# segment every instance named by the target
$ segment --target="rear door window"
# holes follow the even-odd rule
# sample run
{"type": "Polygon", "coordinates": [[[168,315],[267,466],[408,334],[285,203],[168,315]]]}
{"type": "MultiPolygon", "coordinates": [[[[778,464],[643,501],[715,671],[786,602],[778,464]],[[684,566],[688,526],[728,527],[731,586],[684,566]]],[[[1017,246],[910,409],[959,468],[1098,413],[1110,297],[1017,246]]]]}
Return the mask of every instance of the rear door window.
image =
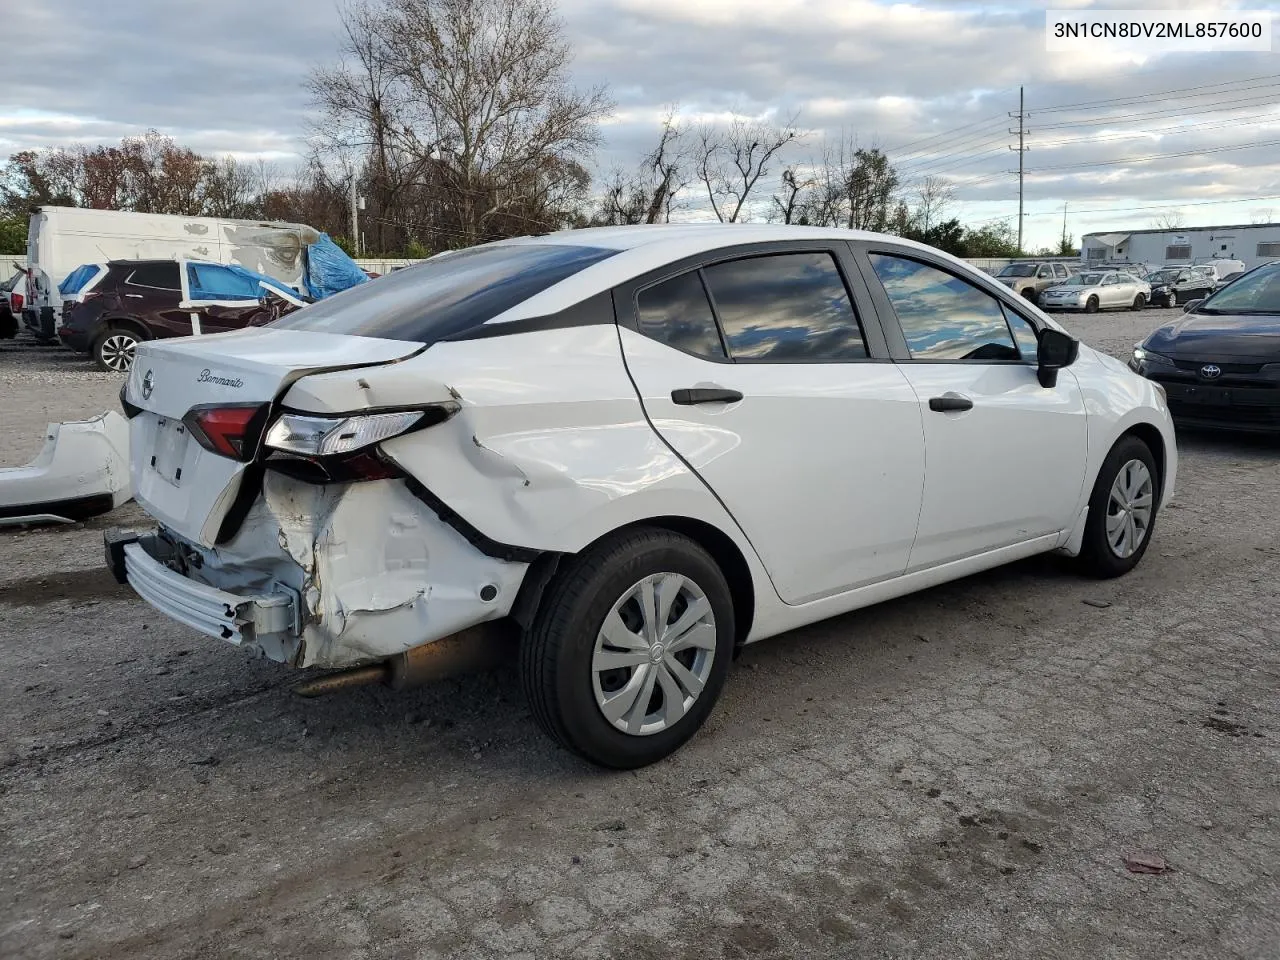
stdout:
{"type": "Polygon", "coordinates": [[[210,264],[188,264],[189,295],[191,299],[197,301],[218,301],[239,300],[256,301],[260,298],[261,288],[252,279],[218,265],[210,264]]]}
{"type": "Polygon", "coordinates": [[[868,357],[863,334],[842,277],[832,254],[820,250],[753,257],[714,264],[705,268],[704,273],[731,357],[737,361],[789,362],[804,361],[852,361],[868,357]]]}
{"type": "Polygon", "coordinates": [[[143,264],[135,268],[125,281],[130,285],[173,291],[180,291],[180,278],[178,265],[175,261],[167,263],[159,263],[143,264]]]}
{"type": "Polygon", "coordinates": [[[273,327],[403,340],[428,343],[471,330],[546,289],[615,254],[615,250],[576,245],[533,243],[474,247],[436,257],[327,298],[274,321],[273,327]]]}

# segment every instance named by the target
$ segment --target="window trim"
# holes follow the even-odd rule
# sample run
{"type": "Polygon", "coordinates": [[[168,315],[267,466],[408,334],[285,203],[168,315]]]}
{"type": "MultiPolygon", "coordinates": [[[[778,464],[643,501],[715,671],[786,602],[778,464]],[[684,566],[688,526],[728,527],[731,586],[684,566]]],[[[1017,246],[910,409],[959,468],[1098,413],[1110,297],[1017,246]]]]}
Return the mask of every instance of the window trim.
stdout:
{"type": "Polygon", "coordinates": [[[671,349],[710,363],[772,366],[822,364],[893,363],[892,351],[873,300],[846,240],[774,241],[727,246],[682,258],[620,284],[612,291],[619,325],[651,340],[639,327],[638,294],[644,289],[696,269],[712,306],[713,314],[726,356],[722,358],[710,358],[688,353],[666,344],[671,349]],[[784,361],[749,358],[735,360],[730,353],[714,296],[701,272],[705,268],[722,262],[774,255],[825,252],[833,258],[861,332],[867,356],[847,359],[797,358],[784,361]]]}
{"type": "Polygon", "coordinates": [[[991,296],[1001,307],[1026,321],[1039,336],[1048,326],[1022,310],[1015,300],[1023,300],[985,274],[967,276],[957,271],[953,265],[927,251],[885,243],[857,240],[849,242],[857,265],[875,303],[895,363],[917,363],[971,365],[1007,365],[1028,366],[1006,317],[1005,325],[1012,341],[1020,352],[1017,360],[918,358],[912,357],[897,313],[869,258],[873,253],[915,261],[950,275],[991,296]]]}
{"type": "Polygon", "coordinates": [[[181,286],[182,282],[181,268],[176,261],[172,263],[177,269],[177,274],[176,281],[178,286],[174,288],[164,287],[134,282],[132,278],[139,268],[137,266],[133,266],[123,280],[124,285],[149,290],[154,290],[177,295],[180,297],[182,290],[181,286]]]}
{"type": "Polygon", "coordinates": [[[691,269],[681,271],[636,288],[631,295],[631,301],[635,323],[634,330],[641,336],[688,356],[709,362],[733,364],[735,361],[729,351],[722,325],[710,290],[702,273],[702,267],[698,266],[691,269]],[[640,296],[647,291],[663,284],[680,278],[689,274],[695,274],[711,312],[711,319],[724,356],[712,357],[685,350],[666,341],[660,340],[644,332],[640,325],[640,296]]]}

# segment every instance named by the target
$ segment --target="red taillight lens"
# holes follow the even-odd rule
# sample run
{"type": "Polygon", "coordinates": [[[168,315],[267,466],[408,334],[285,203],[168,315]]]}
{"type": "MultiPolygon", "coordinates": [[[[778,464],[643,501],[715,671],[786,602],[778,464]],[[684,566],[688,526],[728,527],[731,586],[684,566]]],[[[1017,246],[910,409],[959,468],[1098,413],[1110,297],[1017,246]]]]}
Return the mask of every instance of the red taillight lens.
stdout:
{"type": "Polygon", "coordinates": [[[183,419],[183,423],[201,446],[216,454],[238,460],[246,461],[252,458],[257,442],[266,419],[267,405],[249,405],[205,406],[192,408],[183,419]]]}
{"type": "Polygon", "coordinates": [[[10,296],[11,306],[12,311],[16,312],[20,312],[23,307],[24,299],[22,294],[13,291],[10,296]]]}

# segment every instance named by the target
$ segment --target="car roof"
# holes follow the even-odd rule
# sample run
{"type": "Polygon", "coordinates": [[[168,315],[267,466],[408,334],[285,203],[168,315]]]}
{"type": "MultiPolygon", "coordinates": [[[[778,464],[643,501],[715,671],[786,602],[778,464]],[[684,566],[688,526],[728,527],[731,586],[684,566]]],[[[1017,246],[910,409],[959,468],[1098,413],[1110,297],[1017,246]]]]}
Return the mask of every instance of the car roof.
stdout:
{"type": "Polygon", "coordinates": [[[669,246],[684,249],[699,247],[705,252],[728,246],[776,241],[817,240],[881,240],[928,250],[933,249],[900,237],[866,231],[837,228],[758,223],[739,223],[699,222],[586,228],[553,232],[545,235],[514,238],[495,242],[499,244],[564,244],[611,249],[621,251],[649,247],[669,246]]]}

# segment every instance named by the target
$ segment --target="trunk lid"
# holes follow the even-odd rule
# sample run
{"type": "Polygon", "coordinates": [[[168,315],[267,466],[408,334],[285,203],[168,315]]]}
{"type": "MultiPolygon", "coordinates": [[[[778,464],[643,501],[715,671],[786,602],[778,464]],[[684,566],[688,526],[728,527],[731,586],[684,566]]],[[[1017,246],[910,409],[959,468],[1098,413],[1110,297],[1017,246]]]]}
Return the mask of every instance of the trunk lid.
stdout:
{"type": "Polygon", "coordinates": [[[292,330],[256,328],[218,335],[153,341],[139,344],[126,389],[127,400],[142,411],[130,420],[130,461],[136,501],[150,514],[175,533],[211,548],[223,521],[235,501],[248,464],[209,452],[197,443],[181,420],[195,406],[212,405],[236,406],[274,403],[295,381],[309,374],[365,367],[398,361],[425,349],[422,343],[292,330]]]}

